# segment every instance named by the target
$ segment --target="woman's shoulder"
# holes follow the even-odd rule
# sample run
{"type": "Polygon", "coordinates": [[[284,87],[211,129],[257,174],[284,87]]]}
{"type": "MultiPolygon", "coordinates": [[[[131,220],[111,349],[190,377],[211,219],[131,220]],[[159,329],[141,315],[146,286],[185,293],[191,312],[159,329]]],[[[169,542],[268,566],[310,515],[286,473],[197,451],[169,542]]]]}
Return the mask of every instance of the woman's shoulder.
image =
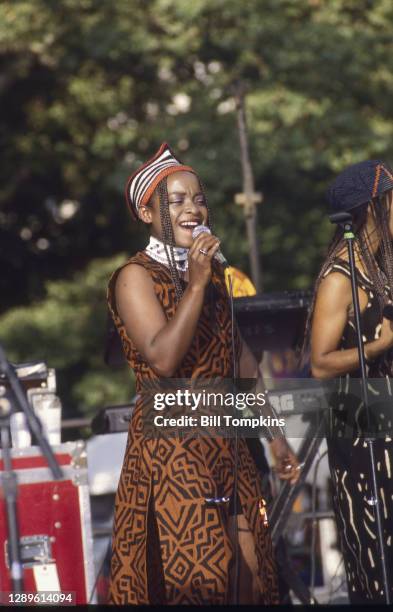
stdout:
{"type": "Polygon", "coordinates": [[[119,276],[131,276],[135,275],[139,277],[149,274],[150,276],[158,273],[162,273],[164,266],[160,263],[154,260],[143,251],[139,251],[113,271],[109,280],[109,284],[115,282],[119,276]]]}
{"type": "Polygon", "coordinates": [[[322,278],[316,293],[315,312],[323,313],[323,316],[334,316],[339,313],[348,310],[352,302],[352,291],[350,279],[341,273],[333,271],[323,278],[322,278]]]}
{"type": "Polygon", "coordinates": [[[112,273],[112,278],[113,275],[130,274],[142,272],[149,268],[149,261],[150,259],[145,252],[141,251],[131,257],[122,264],[112,273]]]}
{"type": "Polygon", "coordinates": [[[108,283],[107,292],[107,299],[110,304],[115,302],[116,295],[119,285],[136,286],[140,292],[144,285],[148,291],[152,287],[157,294],[162,288],[168,285],[171,281],[169,269],[161,263],[154,260],[148,255],[144,251],[140,251],[120,265],[111,275],[108,283]]]}
{"type": "Polygon", "coordinates": [[[338,275],[350,278],[351,274],[350,271],[349,262],[342,258],[335,258],[327,268],[323,274],[324,279],[333,274],[336,278],[338,275]]]}
{"type": "Polygon", "coordinates": [[[344,259],[336,258],[328,265],[322,275],[318,290],[318,298],[330,303],[333,301],[338,299],[347,301],[351,299],[352,292],[351,283],[351,277],[349,263],[344,259]]]}
{"type": "MultiPolygon", "coordinates": [[[[351,270],[349,262],[345,259],[340,257],[335,259],[323,274],[323,279],[333,274],[336,277],[346,278],[348,280],[340,282],[345,285],[350,282],[351,276],[351,270]]],[[[366,272],[358,266],[356,266],[356,270],[357,280],[360,287],[365,291],[372,290],[373,284],[370,278],[366,272]]]]}
{"type": "Polygon", "coordinates": [[[145,280],[152,281],[151,276],[148,269],[143,265],[143,262],[137,261],[139,260],[134,261],[134,257],[126,262],[120,268],[115,271],[114,276],[115,288],[122,284],[130,285],[130,284],[143,282],[145,280]]]}
{"type": "Polygon", "coordinates": [[[338,269],[332,267],[332,268],[326,271],[321,280],[320,288],[326,291],[338,291],[351,290],[351,285],[350,276],[345,273],[338,268],[338,269]]]}
{"type": "Polygon", "coordinates": [[[109,303],[113,302],[115,296],[116,286],[118,282],[126,281],[127,282],[137,281],[148,276],[148,272],[147,268],[148,262],[145,261],[149,259],[143,251],[137,253],[124,262],[113,271],[109,279],[107,289],[107,298],[109,303]]]}
{"type": "Polygon", "coordinates": [[[125,272],[128,273],[133,269],[137,269],[141,267],[145,267],[146,265],[145,260],[147,257],[145,253],[142,251],[137,253],[125,261],[112,272],[109,280],[109,284],[116,280],[119,275],[125,272]]]}

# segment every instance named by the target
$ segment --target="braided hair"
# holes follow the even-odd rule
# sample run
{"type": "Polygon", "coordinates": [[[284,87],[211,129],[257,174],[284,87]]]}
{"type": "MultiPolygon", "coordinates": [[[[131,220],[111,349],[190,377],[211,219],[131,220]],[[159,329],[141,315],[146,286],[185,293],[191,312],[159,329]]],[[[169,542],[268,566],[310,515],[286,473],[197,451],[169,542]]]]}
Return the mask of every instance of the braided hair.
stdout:
{"type": "MultiPolygon", "coordinates": [[[[174,249],[175,243],[174,234],[169,209],[169,200],[167,186],[167,177],[164,177],[157,186],[157,192],[159,199],[159,206],[162,232],[163,242],[169,266],[170,273],[175,287],[175,298],[177,303],[179,302],[183,294],[180,275],[175,263],[174,249]]],[[[208,214],[207,221],[207,225],[211,230],[211,213],[207,203],[205,191],[198,176],[201,191],[203,194],[208,214]]]]}
{"type": "MultiPolygon", "coordinates": [[[[389,227],[391,210],[393,199],[393,190],[374,198],[371,202],[358,207],[353,215],[353,222],[355,237],[355,253],[359,258],[372,282],[377,296],[381,318],[384,305],[390,300],[393,300],[393,245],[389,227]],[[375,224],[375,228],[379,241],[378,250],[374,254],[371,246],[371,236],[367,228],[367,217],[369,205],[375,224]],[[388,288],[388,295],[385,293],[388,288]]],[[[345,249],[344,228],[338,227],[329,246],[325,260],[318,275],[315,283],[313,296],[306,323],[304,339],[301,355],[301,361],[303,365],[308,361],[310,347],[311,329],[317,294],[321,283],[335,261],[345,249]]]]}

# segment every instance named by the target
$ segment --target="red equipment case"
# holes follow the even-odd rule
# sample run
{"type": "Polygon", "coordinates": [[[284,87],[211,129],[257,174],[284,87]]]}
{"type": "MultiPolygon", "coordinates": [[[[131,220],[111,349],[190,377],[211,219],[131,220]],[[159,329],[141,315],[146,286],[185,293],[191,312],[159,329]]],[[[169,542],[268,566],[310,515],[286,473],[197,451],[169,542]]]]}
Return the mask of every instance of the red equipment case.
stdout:
{"type": "MultiPolygon", "coordinates": [[[[95,597],[91,598],[94,582],[93,544],[87,470],[87,455],[84,441],[66,442],[52,448],[64,474],[64,479],[55,482],[39,447],[30,447],[11,450],[13,469],[17,473],[18,489],[17,512],[24,573],[24,592],[48,591],[75,592],[75,604],[95,603],[95,597]]],[[[2,486],[0,492],[0,592],[13,591],[8,568],[6,513],[2,486]]],[[[2,455],[0,450],[0,483],[3,469],[2,455]]]]}

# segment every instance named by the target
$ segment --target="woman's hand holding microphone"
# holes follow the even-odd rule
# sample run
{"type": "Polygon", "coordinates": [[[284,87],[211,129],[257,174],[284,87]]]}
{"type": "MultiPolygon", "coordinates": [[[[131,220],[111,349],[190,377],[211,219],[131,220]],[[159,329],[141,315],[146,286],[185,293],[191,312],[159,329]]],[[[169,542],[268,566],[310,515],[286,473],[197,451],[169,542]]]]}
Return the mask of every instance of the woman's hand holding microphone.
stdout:
{"type": "Polygon", "coordinates": [[[191,287],[198,290],[205,289],[210,280],[212,271],[211,265],[212,259],[219,249],[220,243],[219,239],[209,233],[204,232],[197,236],[189,250],[188,256],[189,272],[189,287],[191,287]]]}

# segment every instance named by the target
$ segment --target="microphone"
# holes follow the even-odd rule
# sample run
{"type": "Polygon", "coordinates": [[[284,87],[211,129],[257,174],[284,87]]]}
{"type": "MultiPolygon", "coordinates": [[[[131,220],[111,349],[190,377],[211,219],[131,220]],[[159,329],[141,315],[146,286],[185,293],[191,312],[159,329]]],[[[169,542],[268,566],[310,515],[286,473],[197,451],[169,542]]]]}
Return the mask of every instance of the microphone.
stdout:
{"type": "MultiPolygon", "coordinates": [[[[203,225],[198,225],[193,229],[192,233],[192,237],[194,240],[202,233],[212,234],[211,233],[211,231],[207,226],[203,225]]],[[[225,268],[229,267],[229,265],[226,259],[220,250],[219,250],[214,254],[214,259],[219,263],[225,268]]],[[[392,319],[393,317],[393,311],[392,313],[392,319]]],[[[392,312],[393,310],[393,305],[392,307],[392,312]]]]}

